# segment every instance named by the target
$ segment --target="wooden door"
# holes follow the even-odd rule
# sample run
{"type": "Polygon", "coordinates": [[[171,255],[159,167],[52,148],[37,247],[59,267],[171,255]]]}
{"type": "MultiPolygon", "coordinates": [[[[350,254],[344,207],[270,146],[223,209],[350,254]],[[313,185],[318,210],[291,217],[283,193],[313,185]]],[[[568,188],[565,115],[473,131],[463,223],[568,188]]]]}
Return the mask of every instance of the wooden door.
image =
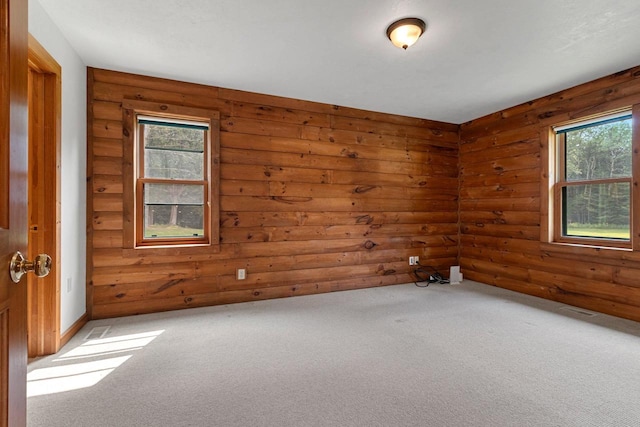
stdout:
{"type": "Polygon", "coordinates": [[[26,253],[27,247],[27,125],[27,6],[28,0],[0,0],[0,271],[0,338],[0,426],[26,426],[26,377],[27,359],[26,314],[27,294],[26,277],[16,284],[9,278],[9,262],[16,251],[26,253]]]}

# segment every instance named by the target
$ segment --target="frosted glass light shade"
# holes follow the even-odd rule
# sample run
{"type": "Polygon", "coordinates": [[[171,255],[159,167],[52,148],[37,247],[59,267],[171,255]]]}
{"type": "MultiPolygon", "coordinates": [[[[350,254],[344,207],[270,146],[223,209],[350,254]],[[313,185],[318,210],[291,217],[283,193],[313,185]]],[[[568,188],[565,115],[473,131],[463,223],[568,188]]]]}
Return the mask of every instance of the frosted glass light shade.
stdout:
{"type": "Polygon", "coordinates": [[[387,32],[388,37],[394,45],[406,50],[410,46],[414,44],[424,32],[426,28],[425,22],[417,18],[406,18],[395,22],[388,27],[387,32]]]}

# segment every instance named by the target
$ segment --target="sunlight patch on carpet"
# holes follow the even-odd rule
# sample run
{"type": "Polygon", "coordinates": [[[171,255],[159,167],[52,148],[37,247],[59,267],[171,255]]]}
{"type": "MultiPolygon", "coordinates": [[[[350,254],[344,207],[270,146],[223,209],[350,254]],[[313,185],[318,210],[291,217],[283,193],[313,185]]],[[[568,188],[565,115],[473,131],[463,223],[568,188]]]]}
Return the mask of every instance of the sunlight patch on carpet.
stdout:
{"type": "Polygon", "coordinates": [[[91,387],[97,384],[134,355],[130,354],[114,357],[115,354],[131,353],[142,349],[165,331],[163,329],[149,332],[89,340],[69,351],[52,362],[61,364],[58,366],[32,370],[27,377],[27,396],[30,397],[63,392],[91,387]]]}

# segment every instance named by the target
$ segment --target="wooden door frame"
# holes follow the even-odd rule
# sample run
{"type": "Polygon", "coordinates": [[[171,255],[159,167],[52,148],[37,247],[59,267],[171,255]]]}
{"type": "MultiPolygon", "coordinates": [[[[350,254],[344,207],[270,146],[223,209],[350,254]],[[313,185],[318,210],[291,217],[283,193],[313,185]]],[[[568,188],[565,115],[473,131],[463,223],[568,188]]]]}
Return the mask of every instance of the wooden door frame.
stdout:
{"type": "Polygon", "coordinates": [[[32,115],[29,120],[29,258],[33,259],[37,254],[44,253],[49,254],[53,261],[51,273],[43,278],[37,278],[33,275],[28,275],[28,351],[29,357],[41,356],[55,353],[61,348],[60,314],[60,257],[61,181],[60,177],[61,153],[61,67],[36,39],[29,33],[28,48],[29,86],[29,110],[32,115]]]}

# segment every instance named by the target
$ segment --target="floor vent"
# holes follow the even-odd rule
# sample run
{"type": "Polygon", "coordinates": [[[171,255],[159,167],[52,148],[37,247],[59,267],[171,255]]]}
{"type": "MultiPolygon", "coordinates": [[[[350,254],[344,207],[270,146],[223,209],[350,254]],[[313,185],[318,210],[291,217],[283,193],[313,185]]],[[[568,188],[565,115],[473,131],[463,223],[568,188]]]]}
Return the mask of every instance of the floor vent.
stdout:
{"type": "Polygon", "coordinates": [[[110,326],[97,326],[99,327],[95,327],[85,336],[84,340],[86,341],[89,340],[100,339],[104,337],[110,329],[110,326]]]}
{"type": "Polygon", "coordinates": [[[590,317],[593,317],[598,315],[598,313],[594,312],[588,310],[570,306],[562,306],[561,309],[568,311],[569,311],[590,317]]]}

